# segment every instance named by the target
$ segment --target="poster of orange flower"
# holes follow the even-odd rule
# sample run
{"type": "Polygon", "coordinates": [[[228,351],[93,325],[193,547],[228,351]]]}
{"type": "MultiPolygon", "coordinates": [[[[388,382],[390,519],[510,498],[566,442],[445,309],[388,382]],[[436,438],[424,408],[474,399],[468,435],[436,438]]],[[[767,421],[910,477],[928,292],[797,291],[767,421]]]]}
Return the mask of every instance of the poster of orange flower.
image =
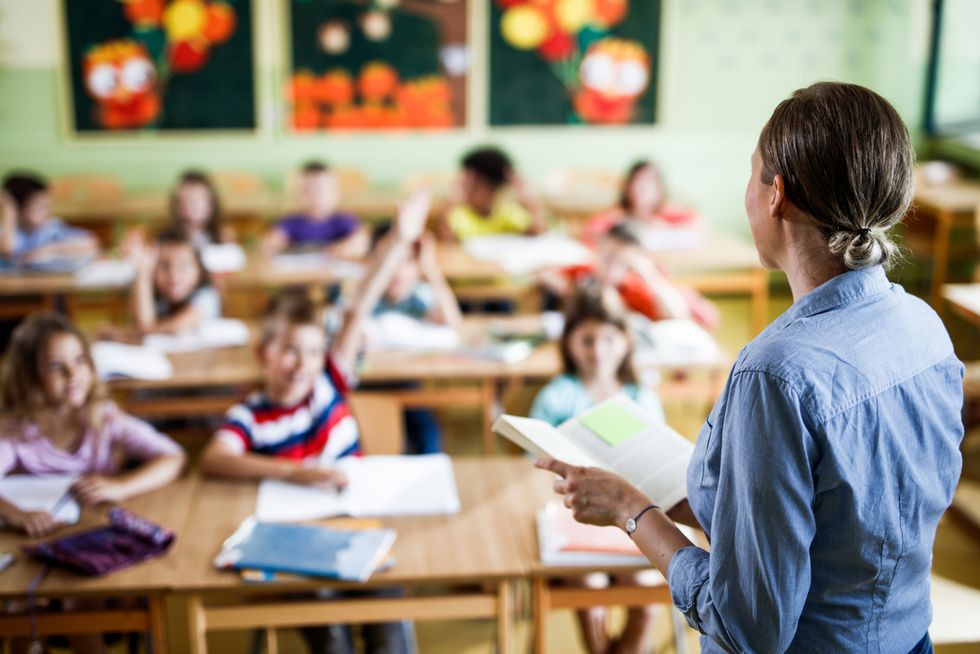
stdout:
{"type": "Polygon", "coordinates": [[[584,124],[597,125],[650,124],[655,118],[660,20],[660,0],[489,0],[491,4],[490,65],[490,123],[494,125],[584,124]]]}
{"type": "Polygon", "coordinates": [[[251,30],[251,0],[63,0],[71,94],[71,114],[74,130],[79,133],[139,131],[252,129],[256,128],[251,30]]]}
{"type": "Polygon", "coordinates": [[[344,130],[444,129],[464,125],[466,115],[466,85],[470,59],[467,40],[466,0],[289,0],[289,17],[291,69],[284,90],[287,127],[293,131],[344,130]]]}

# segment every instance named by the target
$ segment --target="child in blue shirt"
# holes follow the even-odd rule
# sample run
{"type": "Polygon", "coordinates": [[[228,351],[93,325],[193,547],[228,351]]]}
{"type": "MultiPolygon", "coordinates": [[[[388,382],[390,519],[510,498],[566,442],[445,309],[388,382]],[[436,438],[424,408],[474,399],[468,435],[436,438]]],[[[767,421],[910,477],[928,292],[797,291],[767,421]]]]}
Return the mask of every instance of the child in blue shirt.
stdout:
{"type": "MultiPolygon", "coordinates": [[[[569,306],[561,342],[561,350],[564,372],[546,385],[536,396],[529,416],[557,426],[603,401],[622,393],[641,406],[655,419],[664,420],[663,408],[659,399],[654,393],[638,385],[632,365],[632,345],[622,306],[616,293],[603,292],[595,286],[577,290],[569,306]]],[[[649,651],[654,619],[653,606],[642,606],[629,608],[626,624],[618,637],[614,638],[607,632],[607,612],[605,607],[595,607],[577,612],[587,651],[593,654],[608,652],[636,652],[649,651]]],[[[580,584],[592,587],[609,585],[610,581],[605,575],[588,575],[580,584]]],[[[641,574],[617,575],[614,581],[630,585],[643,584],[641,574]]]]}
{"type": "Polygon", "coordinates": [[[97,240],[90,232],[66,225],[61,219],[52,216],[50,209],[51,202],[47,182],[38,176],[27,174],[11,174],[4,179],[2,192],[0,192],[0,257],[15,259],[20,263],[37,264],[66,259],[84,259],[95,255],[98,250],[97,240]]]}

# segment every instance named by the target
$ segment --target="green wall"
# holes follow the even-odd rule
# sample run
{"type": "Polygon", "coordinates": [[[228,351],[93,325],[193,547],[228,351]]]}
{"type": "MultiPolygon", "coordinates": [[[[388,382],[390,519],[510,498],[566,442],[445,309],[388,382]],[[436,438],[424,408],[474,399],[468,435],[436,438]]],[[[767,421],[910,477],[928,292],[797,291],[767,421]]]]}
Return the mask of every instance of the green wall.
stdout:
{"type": "MultiPolygon", "coordinates": [[[[14,167],[29,167],[49,174],[91,172],[117,175],[132,189],[166,186],[183,166],[259,172],[274,187],[280,187],[289,168],[310,157],[322,157],[338,165],[363,169],[377,186],[393,186],[408,173],[452,168],[462,150],[472,144],[493,141],[509,149],[526,176],[536,182],[560,167],[590,167],[620,170],[638,156],[651,156],[661,164],[675,196],[697,207],[717,226],[745,232],[741,199],[756,135],[776,103],[798,87],[823,79],[852,81],[874,87],[897,106],[915,132],[919,119],[927,33],[927,0],[664,0],[658,123],[653,127],[493,129],[480,126],[439,134],[326,135],[300,136],[283,133],[275,95],[283,80],[281,6],[278,0],[255,0],[260,130],[257,134],[193,139],[134,137],[70,140],[61,128],[60,21],[57,0],[0,0],[0,173],[14,167]]],[[[474,38],[473,102],[476,119],[486,116],[483,71],[487,0],[470,0],[474,38]]]]}

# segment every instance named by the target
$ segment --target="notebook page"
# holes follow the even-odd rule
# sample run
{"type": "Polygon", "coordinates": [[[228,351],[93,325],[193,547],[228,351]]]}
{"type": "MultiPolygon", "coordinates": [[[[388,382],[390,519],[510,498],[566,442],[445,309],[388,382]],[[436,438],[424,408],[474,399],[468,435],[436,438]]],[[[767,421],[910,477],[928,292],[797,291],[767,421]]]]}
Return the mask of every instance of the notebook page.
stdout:
{"type": "Polygon", "coordinates": [[[444,454],[405,456],[371,456],[343,459],[338,466],[348,475],[349,483],[347,493],[351,515],[359,517],[455,514],[460,510],[460,502],[450,457],[444,454]]]}
{"type": "Polygon", "coordinates": [[[74,475],[12,475],[0,479],[0,497],[24,511],[44,511],[52,513],[53,517],[66,524],[76,524],[80,516],[80,508],[76,500],[69,496],[69,490],[78,477],[74,475]]]}
{"type": "Polygon", "coordinates": [[[348,514],[347,491],[339,491],[326,487],[295,484],[279,480],[265,480],[260,483],[256,503],[255,516],[259,521],[272,522],[293,522],[319,519],[348,514]]]}
{"type": "Polygon", "coordinates": [[[654,421],[635,403],[623,396],[617,396],[598,405],[588,412],[561,425],[558,430],[601,466],[624,477],[664,509],[668,509],[687,496],[686,485],[687,467],[693,451],[693,445],[665,424],[654,421]],[[586,425],[590,414],[601,416],[604,421],[615,421],[616,410],[628,414],[622,422],[642,421],[646,426],[637,430],[624,432],[621,425],[613,425],[607,434],[600,433],[586,425]],[[615,405],[611,411],[609,405],[615,405]]]}

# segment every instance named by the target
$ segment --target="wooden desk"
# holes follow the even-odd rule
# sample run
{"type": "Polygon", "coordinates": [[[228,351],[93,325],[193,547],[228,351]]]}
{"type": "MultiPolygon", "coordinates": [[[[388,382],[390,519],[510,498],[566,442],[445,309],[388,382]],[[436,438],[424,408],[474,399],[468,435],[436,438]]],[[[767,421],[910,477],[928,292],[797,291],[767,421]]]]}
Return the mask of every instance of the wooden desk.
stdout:
{"type": "Polygon", "coordinates": [[[384,525],[398,530],[392,554],[396,562],[391,569],[378,573],[363,585],[302,578],[267,584],[245,584],[236,573],[216,570],[212,562],[223,541],[254,510],[257,486],[253,483],[210,481],[203,482],[187,524],[194,525],[195,537],[180,540],[174,554],[180,563],[173,581],[175,589],[187,598],[192,643],[189,652],[200,654],[207,651],[206,635],[209,631],[265,629],[270,653],[276,652],[275,628],[376,621],[491,618],[497,621],[498,653],[513,652],[513,585],[528,573],[525,558],[512,533],[512,502],[516,499],[507,482],[532,470],[524,458],[457,459],[453,461],[462,509],[456,515],[385,519],[384,525]],[[384,588],[406,588],[405,597],[305,601],[285,603],[273,596],[325,588],[384,588]],[[222,603],[230,594],[252,598],[245,606],[222,603]],[[480,585],[483,589],[460,589],[464,585],[480,585]],[[426,588],[424,597],[414,592],[426,588]]]}
{"type": "Polygon", "coordinates": [[[948,284],[943,286],[941,290],[942,296],[949,304],[955,314],[980,328],[980,284],[948,284]]]}
{"type": "MultiPolygon", "coordinates": [[[[570,579],[577,579],[591,572],[619,574],[648,570],[653,566],[571,567],[552,566],[541,563],[535,516],[548,502],[559,498],[553,491],[554,476],[544,471],[531,468],[528,462],[528,468],[532,471],[514,469],[508,481],[508,491],[516,498],[510,512],[510,517],[522,555],[529,563],[532,591],[534,653],[549,653],[546,626],[548,612],[552,610],[589,608],[595,606],[642,606],[658,603],[672,606],[672,599],[666,581],[661,585],[651,586],[612,586],[607,588],[593,589],[573,586],[563,587],[555,583],[570,579]]],[[[674,615],[675,644],[679,653],[686,650],[684,636],[687,626],[674,615]]]]}
{"type": "MultiPolygon", "coordinates": [[[[656,263],[667,270],[675,281],[705,294],[746,294],[750,300],[750,325],[753,335],[763,331],[768,321],[769,274],[760,264],[754,245],[744,239],[720,233],[712,233],[702,248],[696,250],[660,252],[650,254],[656,263]]],[[[475,299],[498,298],[513,299],[525,304],[531,296],[536,297],[533,278],[527,277],[511,277],[495,263],[472,258],[460,244],[441,244],[437,252],[440,267],[458,295],[475,299]]]]}
{"type": "MultiPolygon", "coordinates": [[[[105,633],[113,631],[136,632],[149,632],[153,640],[153,652],[167,652],[163,597],[172,587],[179,560],[176,550],[182,539],[191,537],[184,525],[198,486],[197,476],[189,476],[168,487],[124,502],[126,508],[154,522],[176,531],[178,535],[176,543],[164,557],[136,565],[103,578],[84,577],[59,569],[53,569],[42,579],[35,596],[46,598],[132,598],[146,601],[146,606],[137,608],[96,609],[50,613],[39,612],[36,620],[40,635],[105,633]]],[[[16,562],[0,576],[0,597],[11,599],[25,599],[30,584],[45,567],[18,551],[21,545],[36,542],[8,531],[0,531],[0,549],[17,552],[16,562]]],[[[30,618],[25,615],[5,615],[0,618],[0,637],[31,636],[30,618]]],[[[106,508],[84,509],[81,524],[64,530],[65,534],[90,528],[106,523],[106,508]]]]}
{"type": "Polygon", "coordinates": [[[925,217],[934,221],[931,247],[932,269],[929,300],[932,306],[938,310],[941,304],[941,289],[945,283],[950,259],[951,234],[955,227],[972,227],[980,204],[980,183],[971,181],[961,181],[955,183],[937,186],[918,185],[911,213],[914,220],[925,217]]]}

